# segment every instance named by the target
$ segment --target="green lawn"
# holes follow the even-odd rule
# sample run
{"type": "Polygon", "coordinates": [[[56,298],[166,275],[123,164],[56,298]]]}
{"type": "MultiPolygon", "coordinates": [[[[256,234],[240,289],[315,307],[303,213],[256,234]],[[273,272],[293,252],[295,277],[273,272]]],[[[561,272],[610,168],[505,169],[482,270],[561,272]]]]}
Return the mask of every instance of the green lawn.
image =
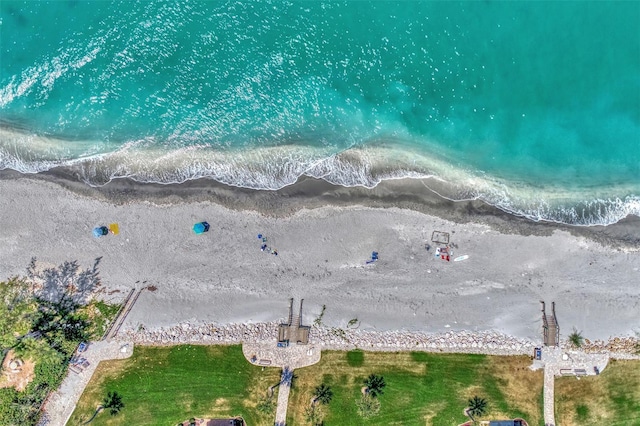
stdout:
{"type": "Polygon", "coordinates": [[[306,425],[304,411],[311,401],[313,389],[321,383],[331,386],[334,396],[330,404],[323,408],[325,425],[456,425],[467,420],[463,413],[467,400],[477,395],[488,400],[488,410],[483,419],[500,419],[523,417],[532,425],[542,423],[542,371],[533,372],[528,369],[531,362],[529,357],[496,357],[479,355],[414,353],[332,352],[323,352],[321,361],[316,365],[295,371],[297,376],[290,398],[287,425],[306,425]],[[383,395],[379,397],[381,406],[379,415],[366,420],[357,414],[356,400],[360,399],[364,378],[373,373],[383,376],[387,384],[383,395]]]}
{"type": "Polygon", "coordinates": [[[167,347],[152,347],[136,346],[132,358],[101,363],[82,396],[68,424],[78,425],[89,419],[108,391],[116,391],[121,395],[125,406],[119,414],[112,416],[105,410],[91,422],[91,426],[136,424],[143,425],[174,425],[178,422],[193,417],[210,417],[243,416],[251,426],[272,425],[275,414],[264,415],[255,408],[260,399],[264,397],[269,386],[278,383],[280,378],[280,369],[255,367],[245,360],[240,346],[205,346],[183,345],[167,347]]]}
{"type": "Polygon", "coordinates": [[[574,377],[567,377],[557,378],[555,383],[556,413],[556,420],[559,425],[568,426],[576,425],[585,426],[593,425],[626,426],[640,426],[640,361],[619,361],[611,360],[608,365],[599,376],[582,377],[579,381],[574,377]]]}

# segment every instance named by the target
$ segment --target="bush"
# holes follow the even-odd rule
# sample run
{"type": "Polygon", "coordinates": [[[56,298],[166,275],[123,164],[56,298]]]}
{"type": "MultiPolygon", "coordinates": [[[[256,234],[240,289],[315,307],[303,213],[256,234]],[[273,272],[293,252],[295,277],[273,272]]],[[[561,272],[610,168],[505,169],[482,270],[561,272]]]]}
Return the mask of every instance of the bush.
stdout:
{"type": "Polygon", "coordinates": [[[256,407],[258,411],[264,414],[272,414],[275,410],[275,403],[273,399],[274,398],[272,398],[268,397],[260,399],[256,407]]]}
{"type": "Polygon", "coordinates": [[[380,402],[379,400],[368,395],[363,395],[361,399],[357,401],[358,413],[361,416],[365,418],[369,418],[374,416],[378,414],[380,410],[380,402]]]}
{"type": "MultiPolygon", "coordinates": [[[[80,311],[91,299],[99,286],[98,259],[92,268],[82,271],[76,262],[66,262],[57,267],[37,271],[34,258],[27,270],[27,278],[13,278],[5,282],[0,282],[0,351],[13,347],[19,356],[32,359],[35,363],[34,378],[24,391],[18,392],[13,389],[0,389],[0,425],[36,425],[40,407],[49,392],[57,388],[65,376],[69,359],[79,343],[87,338],[89,325],[86,318],[80,311]]],[[[100,308],[110,309],[102,305],[100,308]]]]}

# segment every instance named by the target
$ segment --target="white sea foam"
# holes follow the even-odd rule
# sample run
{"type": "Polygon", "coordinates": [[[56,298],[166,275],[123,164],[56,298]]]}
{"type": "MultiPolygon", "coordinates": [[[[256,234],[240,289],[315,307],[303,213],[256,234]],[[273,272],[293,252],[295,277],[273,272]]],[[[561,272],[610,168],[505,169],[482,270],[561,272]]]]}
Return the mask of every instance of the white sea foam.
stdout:
{"type": "Polygon", "coordinates": [[[581,225],[606,225],[614,223],[630,215],[640,216],[640,198],[637,185],[596,188],[540,186],[527,182],[507,181],[458,167],[434,155],[428,156],[397,144],[373,143],[334,154],[331,149],[299,145],[276,146],[234,151],[214,149],[205,145],[197,145],[171,150],[158,149],[154,140],[134,141],[112,150],[103,145],[65,141],[0,129],[0,168],[16,170],[23,173],[37,173],[56,167],[66,167],[88,185],[101,186],[113,179],[127,177],[140,182],[179,183],[198,178],[209,178],[228,185],[261,190],[276,190],[295,183],[302,175],[322,179],[332,184],[349,187],[360,186],[371,188],[386,180],[410,178],[423,180],[426,187],[447,199],[455,201],[479,199],[512,214],[523,216],[536,221],[548,221],[581,225]]]}
{"type": "Polygon", "coordinates": [[[101,50],[101,46],[106,40],[103,38],[96,38],[91,41],[88,46],[79,48],[75,47],[66,50],[62,50],[56,55],[50,58],[46,58],[39,63],[23,70],[19,77],[15,74],[6,85],[0,88],[0,108],[4,108],[16,99],[29,94],[34,90],[39,90],[39,96],[46,98],[53,87],[56,81],[70,70],[76,70],[81,68],[95,59],[101,50]]]}

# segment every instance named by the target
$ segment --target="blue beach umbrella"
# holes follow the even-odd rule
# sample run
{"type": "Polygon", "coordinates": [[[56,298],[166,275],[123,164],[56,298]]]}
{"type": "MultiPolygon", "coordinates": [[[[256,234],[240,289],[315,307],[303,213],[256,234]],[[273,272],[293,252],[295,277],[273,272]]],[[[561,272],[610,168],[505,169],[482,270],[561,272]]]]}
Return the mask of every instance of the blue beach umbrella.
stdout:
{"type": "Polygon", "coordinates": [[[196,223],[193,227],[193,231],[197,234],[201,234],[209,231],[210,225],[206,222],[198,222],[200,223],[196,223]]]}
{"type": "Polygon", "coordinates": [[[102,227],[97,227],[93,229],[93,233],[94,237],[98,238],[106,235],[109,233],[109,229],[105,226],[100,226],[102,227]]]}

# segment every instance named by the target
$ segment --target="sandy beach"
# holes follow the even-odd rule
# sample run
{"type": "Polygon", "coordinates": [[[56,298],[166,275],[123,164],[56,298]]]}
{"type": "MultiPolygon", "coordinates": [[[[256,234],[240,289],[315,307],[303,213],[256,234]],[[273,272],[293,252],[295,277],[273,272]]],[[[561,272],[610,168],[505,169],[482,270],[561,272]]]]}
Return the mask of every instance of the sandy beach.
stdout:
{"type": "Polygon", "coordinates": [[[403,330],[431,332],[450,330],[495,331],[522,338],[541,340],[540,300],[554,301],[563,338],[575,327],[589,340],[632,335],[640,326],[640,221],[634,217],[610,227],[572,228],[560,225],[536,223],[514,217],[478,202],[453,203],[440,199],[419,182],[391,182],[371,190],[359,188],[335,188],[323,182],[309,180],[276,192],[242,190],[204,181],[175,185],[143,185],[121,179],[96,190],[54,173],[30,177],[7,171],[0,173],[0,276],[23,274],[32,257],[48,265],[75,259],[88,268],[98,259],[106,299],[117,301],[132,287],[155,286],[158,290],[143,292],[123,327],[130,329],[168,327],[185,321],[226,324],[277,320],[286,317],[289,298],[304,299],[304,321],[311,324],[326,304],[323,324],[344,328],[351,319],[357,318],[362,330],[403,330]],[[468,255],[467,261],[447,262],[434,257],[431,235],[434,230],[449,232],[455,256],[468,255]],[[94,239],[92,228],[117,221],[121,234],[94,239]],[[204,219],[211,224],[210,232],[195,236],[191,226],[204,219]],[[257,234],[264,235],[270,248],[277,249],[277,256],[261,250],[257,234]],[[366,266],[373,250],[379,252],[379,260],[366,266]]]}

